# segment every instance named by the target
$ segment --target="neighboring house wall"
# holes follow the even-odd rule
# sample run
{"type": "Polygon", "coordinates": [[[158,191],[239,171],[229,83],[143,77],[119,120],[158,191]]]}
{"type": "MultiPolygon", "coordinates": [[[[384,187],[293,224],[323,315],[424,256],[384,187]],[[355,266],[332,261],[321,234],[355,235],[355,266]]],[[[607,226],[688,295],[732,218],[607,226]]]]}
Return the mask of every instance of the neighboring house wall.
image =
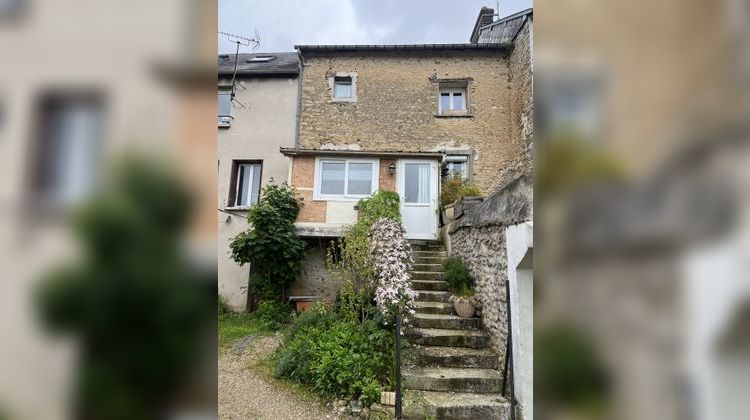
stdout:
{"type": "Polygon", "coordinates": [[[299,147],[310,149],[338,149],[380,151],[443,151],[456,150],[473,152],[472,179],[486,192],[497,186],[498,175],[517,153],[513,138],[518,131],[513,124],[514,89],[510,89],[509,48],[481,50],[444,50],[325,52],[303,50],[304,67],[301,106],[299,147]],[[438,83],[448,79],[468,83],[468,116],[438,116],[438,83]],[[344,75],[357,75],[353,88],[356,92],[356,101],[332,101],[331,77],[344,75]]]}
{"type": "MultiPolygon", "coordinates": [[[[221,211],[234,204],[228,202],[232,184],[232,160],[262,161],[261,178],[261,185],[265,185],[272,179],[279,183],[286,182],[289,174],[289,159],[279,153],[279,147],[289,147],[294,145],[298,85],[296,77],[286,76],[284,77],[264,77],[242,78],[237,81],[236,96],[232,108],[233,119],[230,128],[219,128],[218,141],[218,169],[219,175],[218,206],[221,211]]],[[[217,213],[219,227],[218,258],[219,293],[233,309],[240,310],[245,308],[247,297],[245,289],[248,283],[249,265],[239,267],[230,257],[229,242],[235,235],[249,228],[246,218],[247,211],[228,210],[217,213]]]]}

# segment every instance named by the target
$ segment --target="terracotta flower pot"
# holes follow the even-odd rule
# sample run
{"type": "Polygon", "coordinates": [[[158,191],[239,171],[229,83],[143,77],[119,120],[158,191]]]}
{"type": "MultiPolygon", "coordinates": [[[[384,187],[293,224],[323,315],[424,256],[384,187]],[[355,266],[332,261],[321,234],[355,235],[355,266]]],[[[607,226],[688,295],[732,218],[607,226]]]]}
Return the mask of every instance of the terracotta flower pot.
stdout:
{"type": "Polygon", "coordinates": [[[476,309],[475,305],[467,299],[456,299],[454,302],[454,308],[459,317],[470,318],[474,316],[476,309]]]}

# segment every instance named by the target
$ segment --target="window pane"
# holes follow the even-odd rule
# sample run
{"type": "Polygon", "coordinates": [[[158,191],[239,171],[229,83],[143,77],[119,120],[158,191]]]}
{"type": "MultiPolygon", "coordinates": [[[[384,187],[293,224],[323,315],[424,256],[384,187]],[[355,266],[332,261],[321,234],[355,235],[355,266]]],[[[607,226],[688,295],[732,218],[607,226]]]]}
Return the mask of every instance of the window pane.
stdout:
{"type": "Polygon", "coordinates": [[[259,197],[261,178],[261,165],[256,164],[252,165],[253,171],[253,179],[250,197],[250,201],[249,205],[256,205],[259,201],[259,197]]]}
{"type": "Polygon", "coordinates": [[[335,94],[334,92],[335,97],[340,98],[350,98],[352,93],[352,89],[351,80],[335,80],[334,84],[335,88],[335,94]]]}
{"type": "Polygon", "coordinates": [[[450,94],[448,93],[441,93],[440,100],[440,106],[441,112],[443,112],[450,109],[450,94]]]}
{"type": "Polygon", "coordinates": [[[225,116],[231,116],[231,94],[227,93],[218,93],[218,117],[225,116]]]}
{"type": "Polygon", "coordinates": [[[249,189],[252,182],[253,173],[252,166],[243,164],[239,166],[238,175],[238,186],[237,201],[235,205],[240,206],[245,206],[249,205],[249,189]]]}
{"type": "Polygon", "coordinates": [[[405,164],[405,197],[404,199],[406,203],[429,203],[430,197],[430,164],[405,164]]]}
{"type": "Polygon", "coordinates": [[[452,109],[455,110],[462,110],[464,109],[463,102],[463,97],[462,93],[458,92],[457,92],[453,94],[453,105],[452,109]]]}
{"type": "Polygon", "coordinates": [[[349,167],[348,186],[347,193],[351,195],[370,195],[372,192],[372,163],[350,163],[349,167]]]}
{"type": "Polygon", "coordinates": [[[344,195],[344,179],[345,163],[341,162],[323,162],[321,166],[321,194],[337,194],[344,195]]]}

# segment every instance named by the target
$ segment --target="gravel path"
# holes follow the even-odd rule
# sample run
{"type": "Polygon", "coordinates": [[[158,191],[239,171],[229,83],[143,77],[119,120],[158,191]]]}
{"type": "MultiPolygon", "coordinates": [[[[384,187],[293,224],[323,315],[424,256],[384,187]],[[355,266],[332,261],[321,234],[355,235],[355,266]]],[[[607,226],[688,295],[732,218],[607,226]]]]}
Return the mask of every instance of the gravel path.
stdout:
{"type": "Polygon", "coordinates": [[[232,348],[220,350],[218,366],[219,376],[219,419],[257,419],[290,420],[333,419],[338,418],[332,408],[327,408],[314,398],[275,382],[261,363],[278,347],[280,340],[278,335],[262,337],[251,336],[238,340],[232,348]]]}

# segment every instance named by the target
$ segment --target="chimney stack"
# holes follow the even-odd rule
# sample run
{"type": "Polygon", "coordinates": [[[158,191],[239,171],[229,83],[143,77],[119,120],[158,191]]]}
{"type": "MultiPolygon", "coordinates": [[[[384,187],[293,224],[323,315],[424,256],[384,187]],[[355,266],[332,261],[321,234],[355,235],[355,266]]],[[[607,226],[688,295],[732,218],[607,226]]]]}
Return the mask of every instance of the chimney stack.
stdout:
{"type": "Polygon", "coordinates": [[[479,28],[480,28],[493,22],[495,12],[493,8],[486,7],[482,7],[477,18],[475,25],[470,38],[470,43],[475,44],[478,42],[479,34],[479,28]]]}

